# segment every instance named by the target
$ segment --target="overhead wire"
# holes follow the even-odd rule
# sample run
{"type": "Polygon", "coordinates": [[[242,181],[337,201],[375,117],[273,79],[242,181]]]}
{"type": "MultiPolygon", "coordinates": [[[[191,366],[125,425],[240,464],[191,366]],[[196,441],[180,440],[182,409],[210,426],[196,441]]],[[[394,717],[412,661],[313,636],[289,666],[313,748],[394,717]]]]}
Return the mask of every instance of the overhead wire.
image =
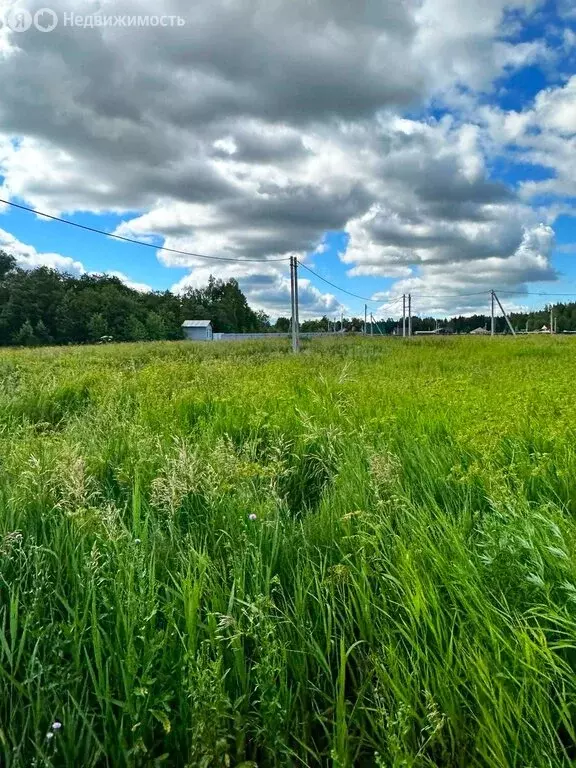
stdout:
{"type": "MultiPolygon", "coordinates": [[[[316,277],[337,290],[367,303],[378,304],[380,302],[371,298],[365,297],[347,290],[320,275],[305,264],[298,260],[298,264],[316,277]]],[[[394,300],[398,300],[403,297],[399,296],[394,300]]]]}
{"type": "Polygon", "coordinates": [[[495,291],[496,293],[507,294],[522,296],[531,296],[554,297],[566,296],[571,297],[576,296],[576,291],[569,293],[562,293],[540,292],[531,292],[515,291],[503,289],[495,291]]]}
{"type": "Polygon", "coordinates": [[[59,217],[19,204],[0,198],[0,202],[15,208],[29,212],[48,219],[62,223],[84,230],[121,241],[170,253],[202,259],[218,261],[238,263],[247,262],[255,262],[263,264],[274,262],[287,262],[289,257],[269,259],[234,258],[230,257],[215,256],[180,250],[157,245],[143,241],[112,233],[93,227],[75,222],[59,217]]]}
{"type": "MultiPolygon", "coordinates": [[[[238,258],[211,255],[171,248],[166,247],[109,232],[47,213],[15,202],[0,198],[0,202],[11,207],[31,213],[41,217],[124,242],[165,252],[194,258],[233,263],[258,263],[262,264],[287,262],[290,257],[282,257],[270,259],[238,258]]],[[[360,295],[346,289],[327,279],[305,264],[298,259],[297,263],[317,278],[338,291],[370,304],[381,304],[378,300],[360,295]]],[[[558,297],[569,297],[576,296],[576,291],[563,293],[524,291],[517,291],[506,289],[497,289],[496,293],[523,296],[558,297]]],[[[411,293],[412,298],[443,299],[456,299],[484,295],[490,292],[486,291],[471,292],[456,294],[425,294],[411,293]]],[[[401,295],[391,299],[379,308],[393,305],[402,299],[401,295]]]]}

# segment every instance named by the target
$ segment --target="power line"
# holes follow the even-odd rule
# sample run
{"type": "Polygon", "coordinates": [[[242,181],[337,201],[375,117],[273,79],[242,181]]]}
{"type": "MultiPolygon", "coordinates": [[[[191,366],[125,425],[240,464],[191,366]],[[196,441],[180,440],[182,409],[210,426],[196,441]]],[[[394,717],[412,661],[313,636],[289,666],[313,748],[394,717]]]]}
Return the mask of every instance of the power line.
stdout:
{"type": "Polygon", "coordinates": [[[298,260],[298,264],[316,277],[337,290],[368,303],[378,304],[379,302],[371,298],[369,298],[356,294],[345,289],[326,279],[306,265],[299,261],[298,260]]]}
{"type": "MultiPolygon", "coordinates": [[[[382,311],[386,308],[390,309],[394,308],[394,305],[397,305],[403,298],[403,296],[399,296],[389,302],[382,304],[378,307],[378,311],[382,311]]],[[[379,305],[379,302],[375,302],[378,303],[379,305]]]]}
{"type": "MultiPolygon", "coordinates": [[[[128,243],[174,254],[209,260],[237,263],[247,262],[264,264],[290,261],[288,257],[283,257],[271,259],[256,259],[246,258],[242,259],[229,257],[215,256],[180,250],[157,245],[112,233],[65,219],[7,200],[0,198],[0,203],[55,221],[97,234],[128,243]]],[[[298,264],[316,277],[337,290],[350,296],[372,304],[379,304],[379,301],[356,294],[328,280],[298,260],[298,264]]],[[[423,294],[412,294],[412,298],[445,299],[456,299],[490,294],[488,290],[476,292],[456,294],[435,294],[431,295],[423,294]]],[[[512,295],[527,296],[556,297],[567,297],[576,296],[576,291],[569,293],[528,292],[503,289],[498,289],[499,293],[512,295]]],[[[399,296],[382,305],[394,304],[403,297],[399,296]]]]}
{"type": "Polygon", "coordinates": [[[197,258],[212,260],[238,263],[245,262],[255,262],[263,264],[274,262],[287,262],[289,257],[285,257],[272,259],[237,259],[228,257],[210,256],[203,254],[178,250],[152,244],[112,233],[55,216],[6,200],[0,198],[0,202],[15,208],[19,209],[84,230],[122,241],[137,245],[151,248],[160,251],[197,258]]]}
{"type": "Polygon", "coordinates": [[[571,297],[576,296],[576,291],[569,293],[559,293],[537,292],[529,292],[515,291],[503,289],[499,289],[498,293],[503,293],[516,295],[523,296],[544,296],[542,297],[566,296],[571,297]]]}
{"type": "Polygon", "coordinates": [[[476,292],[456,294],[451,295],[441,294],[427,295],[411,293],[413,298],[427,298],[436,299],[447,298],[454,299],[461,298],[484,295],[489,295],[489,290],[476,292]]]}
{"type": "MultiPolygon", "coordinates": [[[[420,294],[412,294],[413,297],[418,298],[440,299],[445,298],[456,299],[460,298],[484,295],[490,295],[490,291],[488,290],[478,292],[455,294],[451,295],[439,294],[426,295],[420,294]]],[[[495,289],[498,293],[525,296],[576,296],[576,291],[569,293],[555,293],[541,292],[519,291],[504,289],[495,289]]]]}

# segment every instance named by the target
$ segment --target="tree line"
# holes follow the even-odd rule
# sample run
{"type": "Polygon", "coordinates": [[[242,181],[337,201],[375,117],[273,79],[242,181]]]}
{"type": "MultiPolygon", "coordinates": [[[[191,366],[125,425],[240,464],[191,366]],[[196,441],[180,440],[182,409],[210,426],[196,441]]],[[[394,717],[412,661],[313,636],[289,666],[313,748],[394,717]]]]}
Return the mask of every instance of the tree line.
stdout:
{"type": "MultiPolygon", "coordinates": [[[[272,326],[269,316],[250,307],[236,280],[222,281],[211,276],[205,288],[189,288],[183,295],[175,295],[169,291],[139,292],[126,285],[117,277],[85,274],[77,277],[44,267],[27,270],[18,267],[15,258],[0,249],[0,345],[29,346],[48,344],[88,343],[111,337],[116,341],[173,340],[182,338],[181,324],[186,319],[210,319],[215,332],[235,333],[262,332],[289,332],[291,319],[280,316],[272,326]]],[[[412,322],[413,332],[431,330],[439,327],[450,333],[468,333],[477,328],[490,328],[490,316],[483,314],[442,319],[414,316],[412,322]]],[[[302,332],[323,332],[333,331],[361,332],[364,319],[354,317],[335,322],[325,317],[304,321],[301,325],[302,332]]],[[[539,329],[550,323],[550,306],[528,313],[512,313],[510,317],[513,327],[518,331],[539,329]]],[[[558,332],[576,331],[576,302],[556,304],[554,310],[558,332]]],[[[374,332],[388,335],[400,331],[399,319],[388,318],[375,321],[374,332]]],[[[497,316],[495,330],[499,333],[507,332],[504,317],[497,316]]]]}
{"type": "Polygon", "coordinates": [[[223,281],[211,277],[207,286],[186,291],[183,295],[176,295],[168,291],[143,293],[129,287],[116,277],[86,274],[77,277],[44,267],[28,270],[19,268],[14,257],[0,250],[0,345],[32,346],[47,344],[90,343],[109,336],[116,341],[164,340],[182,338],[181,323],[188,319],[209,319],[216,332],[254,332],[271,330],[268,315],[251,309],[236,280],[223,281]]]}
{"type": "MultiPolygon", "coordinates": [[[[543,308],[529,312],[510,313],[509,318],[514,329],[519,332],[540,330],[545,326],[549,329],[550,321],[550,311],[553,310],[557,331],[561,333],[567,331],[576,331],[576,302],[547,305],[543,308]]],[[[480,328],[491,330],[491,317],[487,313],[468,316],[458,316],[440,319],[432,317],[412,316],[412,332],[441,329],[448,333],[465,334],[480,328]]],[[[301,324],[301,332],[328,332],[333,331],[362,332],[364,320],[356,317],[340,320],[331,320],[326,315],[319,319],[307,320],[301,324]]],[[[395,318],[375,319],[373,333],[389,335],[401,332],[401,320],[395,318]]],[[[498,315],[495,318],[495,333],[504,333],[509,332],[504,316],[498,315]]],[[[289,318],[279,318],[276,323],[276,330],[288,330],[290,323],[289,318]]],[[[370,322],[367,331],[371,331],[370,322]]]]}

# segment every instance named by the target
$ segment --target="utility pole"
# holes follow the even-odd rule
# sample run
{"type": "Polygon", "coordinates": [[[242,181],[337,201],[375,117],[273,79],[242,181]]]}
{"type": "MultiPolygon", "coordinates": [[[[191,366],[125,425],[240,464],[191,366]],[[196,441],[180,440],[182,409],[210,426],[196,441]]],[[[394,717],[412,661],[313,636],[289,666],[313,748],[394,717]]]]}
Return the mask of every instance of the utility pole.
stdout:
{"type": "Polygon", "coordinates": [[[503,314],[507,324],[512,334],[512,335],[516,336],[516,332],[512,326],[510,321],[499,299],[494,291],[492,291],[493,299],[495,299],[499,306],[503,314]]]}
{"type": "Polygon", "coordinates": [[[372,312],[370,315],[371,326],[370,324],[370,335],[373,336],[374,332],[374,320],[372,312]]]}
{"type": "Polygon", "coordinates": [[[364,327],[363,334],[366,335],[367,331],[367,306],[365,303],[364,322],[364,327]]]}
{"type": "Polygon", "coordinates": [[[344,315],[342,310],[341,315],[341,325],[340,332],[343,333],[344,333],[344,325],[343,323],[344,319],[344,315]]]}
{"type": "Polygon", "coordinates": [[[402,336],[405,337],[406,335],[406,294],[403,294],[403,307],[402,328],[402,336]]]}
{"type": "Polygon", "coordinates": [[[289,256],[290,280],[290,298],[291,302],[290,319],[290,330],[292,338],[292,345],[293,351],[295,351],[294,344],[294,279],[293,256],[289,256]]]}
{"type": "Polygon", "coordinates": [[[298,262],[297,257],[294,257],[294,275],[295,297],[295,315],[296,335],[297,353],[299,350],[299,335],[300,331],[299,326],[299,302],[298,279],[298,262]]]}
{"type": "Polygon", "coordinates": [[[291,296],[291,319],[292,341],[292,350],[296,355],[299,351],[299,333],[298,310],[298,293],[297,270],[297,261],[296,257],[290,257],[291,296]]]}
{"type": "Polygon", "coordinates": [[[495,336],[495,294],[493,290],[491,290],[491,336],[495,336]]]}
{"type": "Polygon", "coordinates": [[[408,336],[411,337],[412,335],[412,311],[411,298],[411,294],[408,294],[408,336]]]}
{"type": "Polygon", "coordinates": [[[550,334],[554,334],[554,313],[553,308],[551,305],[550,312],[550,334]]]}

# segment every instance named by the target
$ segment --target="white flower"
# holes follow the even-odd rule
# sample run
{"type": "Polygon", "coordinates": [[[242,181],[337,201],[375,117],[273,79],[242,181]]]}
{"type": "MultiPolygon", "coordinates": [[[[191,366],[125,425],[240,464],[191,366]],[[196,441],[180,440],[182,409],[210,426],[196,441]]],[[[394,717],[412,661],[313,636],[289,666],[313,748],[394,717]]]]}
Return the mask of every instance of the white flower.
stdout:
{"type": "Polygon", "coordinates": [[[258,520],[257,519],[257,515],[255,513],[251,513],[249,516],[249,520],[252,521],[258,520]]]}
{"type": "Polygon", "coordinates": [[[52,727],[52,730],[56,731],[61,729],[62,727],[62,723],[59,721],[54,721],[54,722],[51,727],[52,727]]]}

